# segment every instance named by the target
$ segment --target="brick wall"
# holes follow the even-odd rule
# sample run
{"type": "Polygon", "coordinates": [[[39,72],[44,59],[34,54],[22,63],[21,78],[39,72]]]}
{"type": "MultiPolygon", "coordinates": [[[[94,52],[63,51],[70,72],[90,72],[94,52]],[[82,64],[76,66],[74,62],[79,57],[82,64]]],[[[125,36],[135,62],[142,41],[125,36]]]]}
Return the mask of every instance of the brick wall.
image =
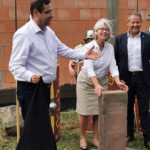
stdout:
{"type": "MultiPolygon", "coordinates": [[[[106,17],[106,9],[107,5],[106,4],[106,0],[52,0],[52,2],[54,6],[54,19],[51,26],[55,31],[60,40],[70,47],[72,48],[81,43],[83,43],[83,41],[85,34],[86,30],[91,29],[93,29],[93,27],[98,18],[106,17]]],[[[59,57],[60,71],[60,84],[62,85],[67,83],[71,84],[76,83],[70,78],[68,70],[68,60],[61,57],[60,59],[59,57]]]]}
{"type": "Polygon", "coordinates": [[[147,21],[148,17],[148,14],[150,14],[150,0],[119,0],[119,27],[118,25],[119,29],[118,29],[120,34],[121,33],[128,31],[126,30],[128,29],[126,23],[127,25],[127,17],[129,13],[137,10],[137,3],[138,5],[138,12],[140,12],[142,14],[143,20],[142,28],[141,29],[143,30],[148,28],[149,26],[149,22],[147,21]]]}
{"type": "MultiPolygon", "coordinates": [[[[51,25],[52,29],[53,28],[60,40],[70,47],[74,47],[78,44],[82,43],[86,30],[92,29],[97,19],[107,16],[107,0],[52,0],[54,8],[54,19],[51,25]]],[[[9,58],[11,53],[11,49],[12,37],[15,31],[15,10],[14,8],[15,0],[0,0],[0,89],[11,89],[16,87],[15,82],[12,76],[8,70],[8,66],[9,58]]],[[[127,17],[129,12],[136,11],[137,4],[137,0],[119,0],[119,33],[127,31],[127,17]]],[[[22,26],[28,20],[29,12],[29,7],[31,0],[17,0],[18,28],[22,26]]],[[[60,72],[60,84],[63,85],[67,83],[69,84],[75,82],[69,77],[68,66],[68,60],[63,58],[59,58],[60,72]]],[[[150,11],[150,0],[138,0],[139,4],[138,8],[140,13],[142,13],[143,19],[143,24],[142,29],[147,29],[149,24],[147,18],[150,11]]]]}

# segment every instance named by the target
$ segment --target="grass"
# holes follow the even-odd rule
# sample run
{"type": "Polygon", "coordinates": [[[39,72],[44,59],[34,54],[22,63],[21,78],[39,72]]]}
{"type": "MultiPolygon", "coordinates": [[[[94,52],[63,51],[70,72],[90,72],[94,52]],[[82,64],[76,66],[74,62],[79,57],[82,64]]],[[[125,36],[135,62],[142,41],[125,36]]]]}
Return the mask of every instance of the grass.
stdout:
{"type": "Polygon", "coordinates": [[[135,133],[135,140],[132,142],[126,145],[131,148],[135,148],[139,150],[147,150],[144,145],[143,139],[143,135],[139,133],[135,133]]]}
{"type": "MultiPolygon", "coordinates": [[[[76,112],[72,110],[71,111],[65,112],[61,112],[61,127],[60,131],[61,139],[57,144],[57,146],[58,150],[80,150],[79,145],[80,135],[78,121],[78,116],[76,112]]],[[[14,136],[7,136],[3,128],[1,122],[0,125],[0,150],[15,150],[16,148],[16,137],[14,136]]],[[[135,141],[132,142],[127,145],[128,147],[140,150],[146,150],[148,149],[144,148],[143,140],[143,136],[141,134],[137,133],[135,135],[135,141]]],[[[93,134],[89,133],[87,135],[87,140],[88,148],[94,150],[95,148],[91,143],[92,135],[93,134]]]]}

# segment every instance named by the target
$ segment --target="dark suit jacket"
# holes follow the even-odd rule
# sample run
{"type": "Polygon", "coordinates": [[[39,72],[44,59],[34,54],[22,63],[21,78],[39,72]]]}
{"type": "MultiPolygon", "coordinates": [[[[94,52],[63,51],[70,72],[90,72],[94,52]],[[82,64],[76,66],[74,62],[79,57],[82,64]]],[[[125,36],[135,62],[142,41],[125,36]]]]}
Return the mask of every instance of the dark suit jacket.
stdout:
{"type": "Polygon", "coordinates": [[[146,30],[143,31],[150,34],[150,30],[148,29],[146,30]]]}
{"type": "MultiPolygon", "coordinates": [[[[124,80],[128,85],[128,83],[130,78],[128,70],[128,57],[127,40],[127,32],[116,37],[115,42],[114,48],[115,52],[115,56],[117,64],[119,69],[120,75],[120,79],[124,80]]],[[[150,34],[149,34],[142,32],[141,33],[141,55],[142,59],[143,73],[144,81],[147,86],[150,87],[150,34]]]]}

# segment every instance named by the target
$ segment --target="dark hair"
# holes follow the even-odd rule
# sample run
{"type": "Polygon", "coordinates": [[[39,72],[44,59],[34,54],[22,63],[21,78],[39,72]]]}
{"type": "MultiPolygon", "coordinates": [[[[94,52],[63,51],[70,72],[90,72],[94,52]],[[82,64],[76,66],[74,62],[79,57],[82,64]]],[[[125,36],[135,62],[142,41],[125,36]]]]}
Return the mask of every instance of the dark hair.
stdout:
{"type": "Polygon", "coordinates": [[[33,17],[33,13],[34,9],[37,9],[41,14],[44,8],[43,5],[47,5],[52,1],[50,0],[32,0],[30,7],[30,12],[33,17]]]}

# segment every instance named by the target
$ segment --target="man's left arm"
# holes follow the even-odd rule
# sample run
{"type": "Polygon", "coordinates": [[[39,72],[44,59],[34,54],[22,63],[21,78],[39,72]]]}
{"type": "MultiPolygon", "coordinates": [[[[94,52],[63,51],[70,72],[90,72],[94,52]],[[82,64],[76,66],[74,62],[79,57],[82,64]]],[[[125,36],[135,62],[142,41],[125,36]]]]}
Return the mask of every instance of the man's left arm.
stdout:
{"type": "Polygon", "coordinates": [[[94,59],[92,60],[97,59],[100,57],[100,53],[96,52],[93,51],[93,48],[95,47],[93,47],[90,49],[85,53],[86,52],[82,52],[79,50],[74,50],[70,48],[64,44],[56,37],[56,41],[58,48],[57,46],[58,55],[62,56],[63,57],[75,60],[79,60],[90,59],[94,59]]]}

